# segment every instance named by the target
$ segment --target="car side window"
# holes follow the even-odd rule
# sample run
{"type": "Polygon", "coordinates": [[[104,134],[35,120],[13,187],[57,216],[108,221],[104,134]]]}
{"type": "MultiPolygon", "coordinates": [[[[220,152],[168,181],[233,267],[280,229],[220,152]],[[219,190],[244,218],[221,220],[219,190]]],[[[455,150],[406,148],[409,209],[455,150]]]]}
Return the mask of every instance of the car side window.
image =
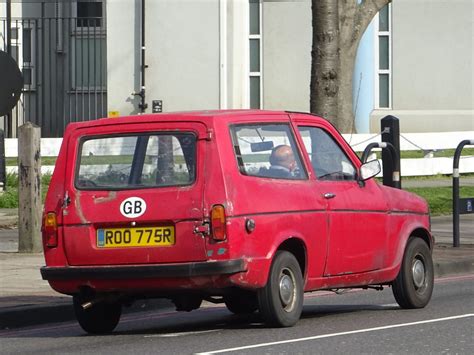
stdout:
{"type": "Polygon", "coordinates": [[[302,166],[301,159],[289,124],[252,124],[250,125],[235,125],[231,127],[234,149],[240,172],[245,175],[271,178],[297,180],[307,179],[307,175],[302,166]]]}
{"type": "Polygon", "coordinates": [[[323,129],[315,127],[299,127],[299,131],[303,139],[305,148],[309,156],[314,170],[319,180],[341,181],[342,180],[356,180],[357,170],[345,153],[335,140],[323,129]]]}

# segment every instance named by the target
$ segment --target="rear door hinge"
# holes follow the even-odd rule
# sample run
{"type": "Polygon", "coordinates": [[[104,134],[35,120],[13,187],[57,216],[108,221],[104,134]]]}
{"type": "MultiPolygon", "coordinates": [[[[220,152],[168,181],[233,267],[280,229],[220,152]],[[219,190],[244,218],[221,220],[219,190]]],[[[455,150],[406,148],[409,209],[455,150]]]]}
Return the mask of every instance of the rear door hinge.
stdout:
{"type": "Polygon", "coordinates": [[[194,229],[194,233],[197,234],[201,234],[202,236],[206,236],[210,235],[210,227],[209,222],[204,222],[200,225],[196,225],[194,229]]]}
{"type": "Polygon", "coordinates": [[[63,206],[61,207],[66,208],[70,205],[71,199],[68,193],[68,191],[66,191],[63,199],[63,206]]]}

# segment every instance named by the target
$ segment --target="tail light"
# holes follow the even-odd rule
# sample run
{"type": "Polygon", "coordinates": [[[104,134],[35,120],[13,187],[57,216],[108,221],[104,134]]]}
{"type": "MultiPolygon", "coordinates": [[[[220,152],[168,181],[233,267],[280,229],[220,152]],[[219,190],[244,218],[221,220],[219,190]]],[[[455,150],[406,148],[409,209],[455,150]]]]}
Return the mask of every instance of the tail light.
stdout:
{"type": "Polygon", "coordinates": [[[52,212],[44,213],[42,230],[43,234],[43,241],[47,247],[57,247],[58,243],[57,222],[57,218],[56,213],[52,212]]]}
{"type": "Polygon", "coordinates": [[[218,241],[222,241],[226,239],[226,222],[225,211],[224,206],[220,205],[213,205],[211,212],[211,234],[213,239],[218,241]]]}

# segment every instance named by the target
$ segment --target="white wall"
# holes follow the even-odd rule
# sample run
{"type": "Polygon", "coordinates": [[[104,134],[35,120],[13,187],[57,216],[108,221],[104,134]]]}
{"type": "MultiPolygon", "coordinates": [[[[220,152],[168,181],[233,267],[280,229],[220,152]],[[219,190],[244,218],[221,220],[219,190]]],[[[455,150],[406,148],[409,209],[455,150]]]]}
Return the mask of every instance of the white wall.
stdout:
{"type": "Polygon", "coordinates": [[[281,0],[279,1],[264,1],[263,6],[263,90],[264,94],[263,101],[264,109],[278,109],[308,112],[310,99],[310,80],[312,35],[311,12],[311,0],[281,0]]]}
{"type": "MultiPolygon", "coordinates": [[[[163,110],[168,111],[219,108],[219,0],[156,0],[152,1],[148,0],[146,4],[146,65],[146,101],[149,106],[147,112],[151,112],[151,100],[163,100],[163,110]]],[[[108,94],[108,111],[118,111],[120,115],[124,115],[137,112],[139,99],[131,94],[140,90],[140,65],[141,33],[140,20],[141,12],[140,1],[107,0],[108,94]]]]}
{"type": "MultiPolygon", "coordinates": [[[[226,108],[248,108],[248,0],[146,0],[146,62],[149,67],[146,71],[146,101],[151,112],[151,100],[163,100],[163,111],[226,108]]],[[[380,118],[388,114],[399,116],[402,132],[416,132],[458,130],[474,130],[473,58],[474,54],[473,37],[474,0],[397,0],[392,3],[393,15],[392,51],[393,107],[389,110],[374,110],[370,116],[370,132],[380,131],[380,118]]],[[[264,0],[262,8],[263,42],[263,108],[309,111],[309,90],[311,58],[311,0],[264,0]]],[[[139,99],[131,94],[140,90],[140,1],[107,0],[108,110],[124,115],[138,112],[139,99]]]]}
{"type": "Polygon", "coordinates": [[[227,35],[226,39],[227,55],[227,108],[236,109],[248,107],[248,91],[247,87],[248,83],[245,79],[248,74],[248,65],[247,61],[248,51],[248,4],[244,1],[227,1],[227,35]]]}
{"type": "Polygon", "coordinates": [[[474,30],[473,26],[474,16],[474,0],[398,0],[392,2],[392,16],[393,66],[392,73],[393,111],[379,110],[372,114],[371,131],[376,132],[379,128],[379,119],[387,114],[391,114],[400,118],[402,131],[410,132],[474,130],[474,30]]]}
{"type": "Polygon", "coordinates": [[[114,0],[106,1],[107,11],[107,71],[108,111],[116,111],[120,115],[126,115],[138,112],[138,99],[131,94],[140,90],[140,74],[139,70],[140,66],[140,1],[114,0]]]}
{"type": "MultiPolygon", "coordinates": [[[[163,100],[163,111],[226,108],[248,108],[248,0],[223,1],[215,0],[146,0],[146,8],[146,101],[151,112],[151,100],[163,100]],[[225,21],[224,27],[227,33],[220,33],[220,21],[225,21]],[[219,8],[224,7],[225,19],[219,8]],[[221,94],[226,94],[226,100],[221,100],[221,94]],[[221,45],[226,58],[222,58],[221,45]],[[223,73],[227,77],[221,81],[223,73]],[[226,105],[221,107],[220,101],[226,105]]],[[[265,109],[284,109],[302,111],[309,111],[309,98],[311,35],[311,2],[307,0],[274,0],[263,2],[263,87],[263,103],[265,109]]],[[[139,98],[131,94],[140,91],[140,14],[140,1],[107,0],[108,98],[108,111],[116,111],[121,115],[138,113],[139,98]]]]}
{"type": "Polygon", "coordinates": [[[169,111],[199,109],[214,109],[219,108],[219,0],[185,0],[173,1],[159,0],[157,1],[147,1],[147,63],[149,67],[147,71],[148,84],[147,85],[147,95],[149,103],[154,99],[162,99],[164,111],[169,111]]]}

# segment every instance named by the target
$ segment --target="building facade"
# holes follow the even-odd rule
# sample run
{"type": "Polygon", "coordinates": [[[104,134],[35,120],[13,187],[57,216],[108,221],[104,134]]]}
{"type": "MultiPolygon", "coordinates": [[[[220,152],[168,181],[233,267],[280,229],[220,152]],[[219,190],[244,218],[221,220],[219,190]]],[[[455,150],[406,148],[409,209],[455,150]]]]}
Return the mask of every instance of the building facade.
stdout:
{"type": "MultiPolygon", "coordinates": [[[[24,113],[17,118],[17,124],[29,119],[41,125],[46,136],[60,136],[68,122],[145,112],[253,108],[309,111],[312,28],[311,23],[311,0],[136,0],[40,1],[15,1],[17,15],[25,24],[17,42],[24,47],[18,56],[25,80],[25,89],[21,104],[24,111],[35,111],[33,116],[24,113]],[[20,43],[28,43],[28,27],[31,22],[31,50],[20,43]]],[[[470,0],[394,0],[390,6],[381,11],[366,32],[360,45],[353,78],[353,100],[357,132],[379,132],[379,119],[390,113],[400,118],[402,132],[474,130],[473,58],[474,54],[473,34],[474,2],[470,0]]],[[[0,17],[4,18],[3,6],[0,0],[0,17]]]]}
{"type": "Polygon", "coordinates": [[[6,1],[0,0],[0,50],[7,51],[8,41],[11,45],[11,56],[16,60],[23,75],[23,88],[20,100],[9,117],[0,117],[0,127],[6,130],[9,136],[16,136],[17,127],[28,121],[40,125],[42,137],[61,137],[67,123],[95,119],[107,115],[107,80],[106,25],[105,4],[101,1],[72,1],[28,0],[11,2],[10,31],[10,42],[8,39],[6,1]]]}
{"type": "Polygon", "coordinates": [[[380,28],[379,23],[375,23],[375,57],[381,58],[376,61],[376,70],[374,110],[370,114],[370,131],[375,132],[380,130],[379,118],[389,114],[399,117],[402,130],[408,132],[429,132],[474,130],[474,0],[456,0],[452,1],[440,0],[394,0],[391,6],[387,26],[380,28]],[[388,91],[376,86],[378,82],[383,86],[385,81],[390,85],[388,91]]]}

